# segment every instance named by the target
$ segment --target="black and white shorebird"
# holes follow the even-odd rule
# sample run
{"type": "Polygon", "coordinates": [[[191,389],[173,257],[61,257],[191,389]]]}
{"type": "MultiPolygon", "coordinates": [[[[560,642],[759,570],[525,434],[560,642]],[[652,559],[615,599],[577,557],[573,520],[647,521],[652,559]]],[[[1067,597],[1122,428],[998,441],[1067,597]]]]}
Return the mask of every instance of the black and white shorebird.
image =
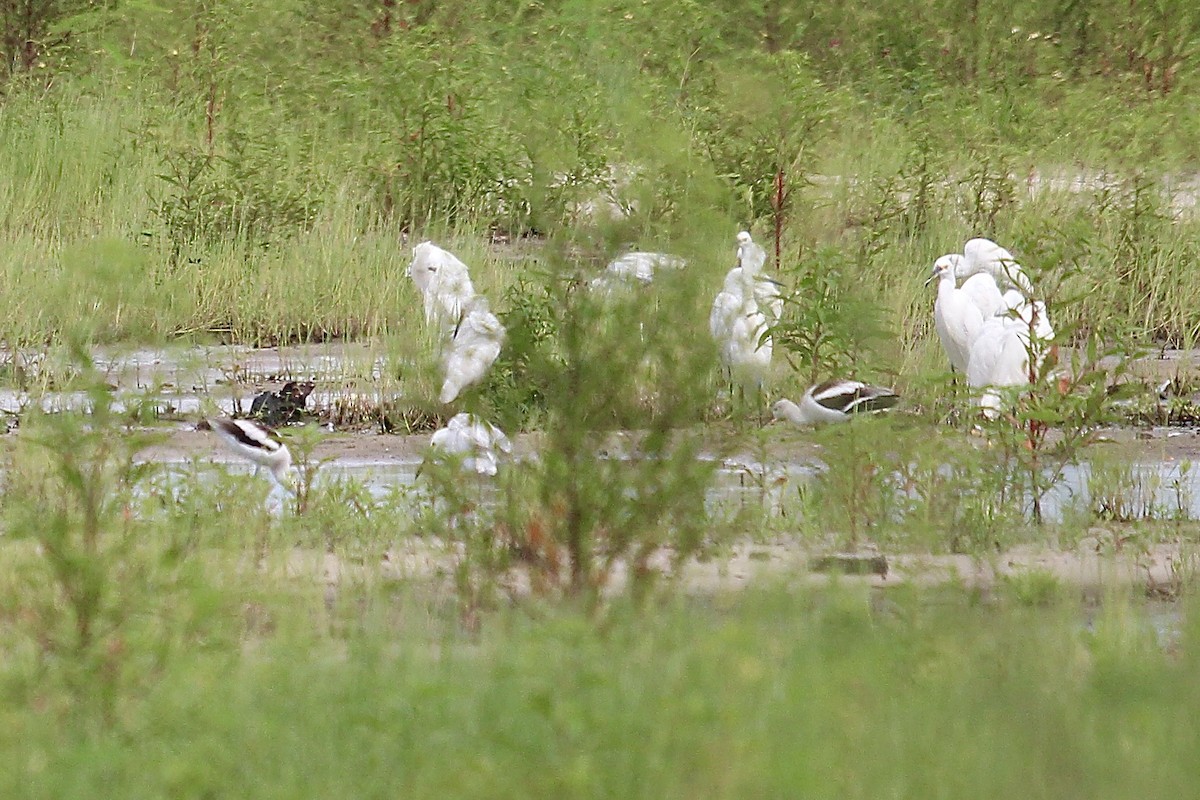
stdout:
{"type": "Polygon", "coordinates": [[[255,475],[263,468],[267,469],[271,476],[279,486],[290,493],[295,493],[296,487],[290,451],[275,432],[261,423],[246,419],[215,418],[203,421],[199,427],[206,427],[216,433],[231,451],[255,464],[255,475]]]}
{"type": "Polygon", "coordinates": [[[875,386],[852,380],[832,380],[810,387],[804,394],[799,404],[787,399],[778,400],[772,407],[773,417],[777,420],[786,420],[798,425],[816,425],[848,421],[852,415],[886,410],[899,402],[899,395],[892,389],[875,386]]]}

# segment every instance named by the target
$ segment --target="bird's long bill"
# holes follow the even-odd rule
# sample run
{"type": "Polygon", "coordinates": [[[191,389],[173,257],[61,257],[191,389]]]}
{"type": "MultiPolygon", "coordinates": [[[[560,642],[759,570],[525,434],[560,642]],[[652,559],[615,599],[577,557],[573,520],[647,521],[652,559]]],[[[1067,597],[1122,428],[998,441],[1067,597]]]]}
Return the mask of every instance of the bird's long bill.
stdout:
{"type": "Polygon", "coordinates": [[[924,286],[927,287],[938,277],[938,273],[935,267],[931,275],[927,279],[924,283],[924,286]]]}

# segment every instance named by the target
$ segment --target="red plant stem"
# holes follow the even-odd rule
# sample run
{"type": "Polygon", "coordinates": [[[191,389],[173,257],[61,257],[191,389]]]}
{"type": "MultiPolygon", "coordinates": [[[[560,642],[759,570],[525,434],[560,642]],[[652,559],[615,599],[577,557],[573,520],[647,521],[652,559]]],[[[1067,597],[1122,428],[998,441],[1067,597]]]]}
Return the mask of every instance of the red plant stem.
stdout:
{"type": "Polygon", "coordinates": [[[210,81],[208,97],[206,103],[206,142],[209,155],[213,155],[214,147],[216,117],[217,95],[217,84],[214,78],[210,81]]]}
{"type": "Polygon", "coordinates": [[[774,236],[775,266],[777,270],[781,262],[781,244],[784,216],[783,212],[785,199],[785,180],[784,171],[781,166],[777,171],[775,178],[774,213],[774,236]]]}

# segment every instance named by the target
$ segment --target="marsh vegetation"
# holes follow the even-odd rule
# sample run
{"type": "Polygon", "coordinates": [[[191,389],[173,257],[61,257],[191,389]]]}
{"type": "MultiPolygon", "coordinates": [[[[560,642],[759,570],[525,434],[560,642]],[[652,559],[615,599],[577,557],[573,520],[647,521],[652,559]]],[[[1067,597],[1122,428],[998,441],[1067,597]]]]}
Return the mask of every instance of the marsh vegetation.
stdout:
{"type": "Polygon", "coordinates": [[[886,796],[1068,797],[1189,796],[1197,757],[1196,529],[1189,446],[1143,443],[1133,457],[1103,440],[1133,436],[1116,425],[1189,422],[1200,317],[1198,179],[1200,17],[1189,4],[886,1],[865,6],[768,2],[367,3],[170,0],[153,3],[32,2],[0,13],[0,343],[0,405],[14,431],[0,438],[0,793],[6,797],[139,796],[886,796]],[[973,236],[989,236],[1014,251],[1055,316],[1056,352],[996,420],[978,419],[933,336],[929,265],[973,236]],[[904,400],[892,415],[810,433],[759,424],[766,405],[727,388],[705,323],[742,229],[754,231],[785,294],[765,396],[796,396],[832,375],[893,386],[904,400]],[[431,238],[460,257],[507,333],[492,370],[448,405],[439,402],[439,341],[405,272],[413,245],[431,238]],[[294,497],[218,463],[191,432],[200,416],[248,411],[254,394],[288,380],[315,382],[305,423],[285,431],[299,478],[294,497]],[[460,410],[492,420],[517,440],[517,457],[487,479],[430,461],[419,480],[377,484],[331,459],[371,440],[370,462],[418,464],[428,433],[460,410]],[[993,580],[810,579],[803,558],[844,551],[970,562],[993,580]],[[749,546],[802,554],[796,564],[733,593],[685,578],[699,564],[722,575],[749,546]],[[1134,577],[1082,587],[1052,569],[1007,570],[1022,552],[1086,552],[1134,577]],[[634,248],[684,260],[646,284],[591,289],[611,259],[634,248]]]}

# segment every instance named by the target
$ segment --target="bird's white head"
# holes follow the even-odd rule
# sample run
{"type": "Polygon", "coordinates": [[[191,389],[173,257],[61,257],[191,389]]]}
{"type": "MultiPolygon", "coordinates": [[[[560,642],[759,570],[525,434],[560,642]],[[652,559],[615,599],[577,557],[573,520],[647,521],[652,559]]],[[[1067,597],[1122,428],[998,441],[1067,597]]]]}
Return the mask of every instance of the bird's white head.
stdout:
{"type": "Polygon", "coordinates": [[[783,420],[789,420],[802,424],[803,415],[799,407],[791,400],[785,398],[776,401],[772,406],[772,419],[776,421],[783,420]]]}
{"type": "Polygon", "coordinates": [[[945,279],[947,275],[952,280],[954,279],[957,267],[962,257],[957,254],[948,254],[940,257],[934,262],[930,276],[925,283],[926,286],[935,281],[945,279]]]}
{"type": "Polygon", "coordinates": [[[741,246],[748,244],[752,242],[751,234],[747,231],[742,231],[737,234],[736,240],[738,245],[741,246]]]}
{"type": "Polygon", "coordinates": [[[406,270],[406,275],[416,283],[421,291],[425,291],[433,274],[438,270],[435,261],[436,246],[430,241],[424,241],[412,248],[412,259],[406,270]]]}

